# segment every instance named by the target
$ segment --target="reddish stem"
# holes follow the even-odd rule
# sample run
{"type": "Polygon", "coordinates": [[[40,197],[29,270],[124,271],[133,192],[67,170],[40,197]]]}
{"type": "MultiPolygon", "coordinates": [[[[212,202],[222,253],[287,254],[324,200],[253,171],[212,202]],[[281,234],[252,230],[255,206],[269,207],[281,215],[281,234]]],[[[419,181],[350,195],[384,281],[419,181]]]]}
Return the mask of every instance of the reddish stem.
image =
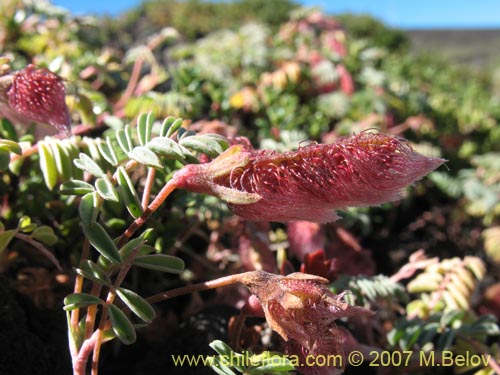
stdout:
{"type": "Polygon", "coordinates": [[[201,283],[189,285],[182,287],[177,288],[169,291],[159,293],[149,297],[145,299],[151,303],[155,303],[183,295],[206,290],[213,289],[230,285],[241,282],[244,277],[249,274],[255,271],[251,271],[247,272],[223,277],[213,280],[212,280],[201,283]]]}
{"type": "Polygon", "coordinates": [[[118,243],[119,248],[123,246],[132,236],[162,204],[170,194],[177,187],[174,180],[172,179],[165,185],[155,198],[144,211],[142,215],[133,222],[130,225],[123,234],[120,239],[118,243]]]}
{"type": "Polygon", "coordinates": [[[131,75],[127,86],[120,100],[116,103],[114,107],[115,111],[120,109],[124,107],[126,103],[132,95],[138,84],[142,67],[144,60],[143,58],[139,57],[135,62],[133,66],[131,75]]]}
{"type": "Polygon", "coordinates": [[[152,188],[153,187],[156,173],[156,169],[151,167],[149,168],[148,169],[148,173],[145,184],[144,191],[142,197],[142,204],[143,210],[146,210],[148,207],[150,199],[152,188]]]}

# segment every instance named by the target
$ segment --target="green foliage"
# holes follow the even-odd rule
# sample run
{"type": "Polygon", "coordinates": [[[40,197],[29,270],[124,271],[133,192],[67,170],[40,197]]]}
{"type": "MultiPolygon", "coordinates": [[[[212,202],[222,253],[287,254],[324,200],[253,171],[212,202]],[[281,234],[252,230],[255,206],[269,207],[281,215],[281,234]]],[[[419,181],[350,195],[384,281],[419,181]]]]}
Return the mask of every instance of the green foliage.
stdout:
{"type": "Polygon", "coordinates": [[[334,292],[348,291],[345,298],[351,305],[355,305],[374,306],[380,303],[384,303],[389,305],[394,304],[404,304],[408,303],[409,299],[408,295],[402,285],[393,281],[389,278],[383,275],[378,275],[373,277],[365,277],[361,276],[355,277],[351,277],[343,276],[331,286],[334,292]]]}
{"type": "Polygon", "coordinates": [[[136,333],[133,325],[126,315],[117,307],[114,305],[109,305],[109,314],[112,327],[113,331],[121,342],[126,345],[130,345],[136,341],[136,333]]]}
{"type": "MultiPolygon", "coordinates": [[[[424,320],[416,318],[410,320],[404,319],[397,322],[392,330],[388,333],[387,337],[390,345],[401,350],[422,350],[427,352],[433,350],[442,351],[452,349],[459,339],[465,339],[469,341],[477,340],[481,342],[485,342],[489,336],[498,336],[500,333],[496,320],[492,315],[486,315],[479,318],[468,315],[463,311],[452,310],[444,314],[435,314],[424,320]]],[[[475,349],[472,353],[476,353],[475,349]]]]}
{"type": "Polygon", "coordinates": [[[59,262],[49,250],[44,246],[54,246],[59,240],[52,227],[45,225],[38,225],[37,223],[33,223],[31,218],[28,216],[22,216],[19,220],[15,229],[6,229],[4,223],[0,221],[0,254],[8,248],[15,239],[22,241],[32,246],[37,249],[55,265],[60,268],[59,262]]]}
{"type": "Polygon", "coordinates": [[[380,21],[368,15],[341,14],[336,16],[336,17],[346,29],[350,36],[357,39],[369,39],[371,44],[374,46],[385,48],[396,51],[406,51],[409,47],[410,43],[408,38],[404,31],[389,28],[380,21]]]}
{"type": "Polygon", "coordinates": [[[455,258],[445,259],[437,263],[431,264],[425,268],[424,272],[418,275],[407,284],[408,292],[419,294],[419,299],[414,300],[407,306],[408,314],[411,315],[425,316],[437,311],[464,310],[469,310],[472,293],[476,290],[478,284],[484,277],[486,273],[486,269],[482,260],[476,257],[468,256],[463,259],[455,258]]]}
{"type": "Polygon", "coordinates": [[[67,312],[78,308],[104,303],[101,299],[93,295],[84,293],[74,293],[65,297],[64,302],[64,308],[67,312]]]}
{"type": "Polygon", "coordinates": [[[84,277],[97,283],[103,285],[108,286],[112,283],[104,268],[90,260],[86,259],[81,261],[78,268],[75,269],[76,273],[83,277],[84,277]]]}
{"type": "Polygon", "coordinates": [[[243,0],[231,2],[222,2],[198,0],[179,1],[175,0],[148,0],[139,9],[130,14],[123,20],[125,29],[129,29],[144,16],[148,21],[148,32],[152,33],[166,25],[173,26],[190,39],[198,38],[211,32],[223,28],[236,28],[243,23],[254,21],[266,23],[276,28],[287,19],[291,10],[297,6],[290,0],[279,0],[271,2],[264,0],[243,0]]]}
{"type": "MultiPolygon", "coordinates": [[[[312,9],[300,9],[288,17],[295,4],[289,1],[243,0],[236,3],[164,0],[149,1],[120,20],[77,18],[45,2],[9,0],[0,4],[0,77],[33,62],[64,77],[74,133],[73,137],[47,136],[44,128],[16,117],[2,108],[8,105],[0,92],[0,214],[0,269],[19,276],[25,266],[46,267],[24,254],[33,248],[63,273],[75,267],[77,291],[64,299],[73,350],[78,351],[93,327],[84,327],[94,318],[109,316],[103,340],[117,338],[127,345],[136,340],[137,322],[150,324],[157,313],[143,293],[147,290],[174,282],[202,280],[219,273],[229,275],[250,267],[274,268],[275,257],[285,258],[283,243],[276,254],[266,232],[277,228],[230,219],[227,209],[217,198],[179,192],[169,197],[168,203],[151,217],[149,206],[182,166],[210,161],[247,135],[254,145],[282,152],[300,147],[308,140],[329,143],[344,135],[375,129],[407,138],[425,155],[446,157],[448,165],[417,185],[399,204],[373,209],[352,209],[341,223],[327,227],[328,246],[338,246],[331,229],[343,226],[362,238],[367,247],[383,242],[392,261],[413,247],[430,247],[433,252],[456,251],[469,254],[484,250],[490,262],[499,263],[500,163],[500,110],[489,80],[432,56],[407,55],[408,40],[404,34],[366,16],[341,16],[340,23],[312,9]]],[[[342,276],[331,287],[349,302],[375,310],[373,345],[396,350],[446,350],[490,353],[499,358],[498,347],[490,344],[498,334],[498,324],[490,315],[476,316],[480,283],[499,280],[488,264],[477,254],[453,257],[414,268],[405,285],[399,278],[384,276],[342,276]]],[[[212,368],[219,374],[290,373],[294,364],[277,352],[249,353],[250,363],[227,365],[225,356],[243,357],[220,340],[210,344],[217,353],[212,368]]],[[[345,326],[360,341],[373,326],[359,327],[351,320],[345,326]]],[[[234,202],[242,202],[242,196],[220,192],[234,202]]],[[[379,263],[380,248],[372,251],[379,263]]],[[[484,374],[493,371],[488,367],[477,370],[484,374]]]]}
{"type": "Polygon", "coordinates": [[[218,375],[234,375],[239,373],[244,374],[280,374],[284,375],[289,374],[295,369],[290,359],[277,353],[269,352],[265,352],[258,354],[249,353],[246,357],[245,354],[234,352],[225,342],[218,340],[214,340],[209,346],[219,354],[213,358],[213,363],[211,367],[218,375]]]}
{"type": "Polygon", "coordinates": [[[123,288],[118,288],[116,291],[117,294],[124,303],[140,318],[147,323],[151,323],[154,318],[156,314],[152,306],[143,298],[136,293],[130,290],[123,288]]]}

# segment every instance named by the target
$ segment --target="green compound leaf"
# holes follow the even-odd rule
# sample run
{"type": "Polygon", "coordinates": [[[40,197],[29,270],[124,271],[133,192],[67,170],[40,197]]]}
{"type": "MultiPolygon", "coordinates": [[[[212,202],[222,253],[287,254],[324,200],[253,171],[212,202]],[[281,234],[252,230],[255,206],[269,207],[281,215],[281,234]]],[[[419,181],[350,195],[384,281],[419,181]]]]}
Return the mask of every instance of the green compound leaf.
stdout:
{"type": "Polygon", "coordinates": [[[251,375],[269,374],[287,371],[293,371],[295,368],[290,360],[284,356],[276,353],[266,352],[258,355],[251,356],[251,364],[258,364],[256,367],[248,370],[248,374],[251,375]]]}
{"type": "Polygon", "coordinates": [[[169,137],[171,136],[182,126],[183,120],[182,118],[175,118],[171,116],[170,116],[166,118],[162,124],[160,132],[160,136],[163,137],[169,137]]]}
{"type": "Polygon", "coordinates": [[[58,237],[56,236],[52,227],[46,226],[45,225],[36,228],[31,235],[31,237],[40,242],[48,246],[53,246],[58,241],[58,237]]]}
{"type": "Polygon", "coordinates": [[[134,328],[132,324],[125,314],[117,307],[114,305],[109,305],[108,310],[112,328],[114,332],[120,341],[126,345],[133,344],[136,340],[136,333],[134,328]]]}
{"type": "Polygon", "coordinates": [[[80,169],[89,173],[97,177],[104,177],[105,174],[99,165],[87,155],[83,153],[79,153],[79,159],[75,159],[74,162],[75,166],[80,169]]]}
{"type": "Polygon", "coordinates": [[[208,345],[220,355],[226,356],[231,354],[232,350],[226,343],[220,340],[214,340],[208,345]]]}
{"type": "Polygon", "coordinates": [[[49,145],[42,141],[38,143],[39,151],[39,164],[41,169],[45,184],[51,191],[57,183],[58,173],[55,159],[52,153],[51,153],[49,145]]]}
{"type": "Polygon", "coordinates": [[[91,193],[95,191],[94,187],[90,184],[84,181],[78,180],[71,180],[63,183],[59,188],[59,193],[66,195],[83,195],[89,193],[91,193]]]}
{"type": "Polygon", "coordinates": [[[223,136],[215,135],[200,135],[188,136],[180,139],[179,144],[189,149],[197,151],[206,154],[210,156],[215,157],[223,153],[225,149],[227,149],[228,145],[227,141],[223,136]]]}
{"type": "Polygon", "coordinates": [[[81,198],[79,208],[80,219],[81,218],[84,225],[91,225],[96,222],[99,211],[99,204],[98,193],[94,191],[95,192],[88,193],[81,198]]]}
{"type": "Polygon", "coordinates": [[[105,200],[117,202],[119,201],[119,195],[108,176],[104,176],[97,179],[96,178],[95,185],[96,189],[99,195],[105,200]]]}
{"type": "Polygon", "coordinates": [[[56,165],[57,170],[60,176],[62,181],[68,181],[72,176],[73,165],[73,161],[68,149],[63,146],[61,142],[52,142],[50,145],[53,153],[56,165]]]}
{"type": "Polygon", "coordinates": [[[121,129],[117,130],[115,134],[116,134],[116,138],[121,149],[127,154],[132,151],[133,147],[133,145],[131,131],[130,127],[127,125],[123,130],[121,129]]]}
{"type": "Polygon", "coordinates": [[[112,145],[109,137],[106,137],[106,142],[102,141],[98,143],[98,147],[104,159],[113,166],[117,166],[119,162],[117,154],[116,154],[112,145]]]}
{"type": "Polygon", "coordinates": [[[124,202],[129,213],[136,219],[141,216],[143,211],[139,200],[138,195],[130,178],[123,167],[119,167],[117,170],[117,174],[118,190],[120,196],[124,202]]]}
{"type": "Polygon", "coordinates": [[[146,146],[148,148],[157,154],[175,159],[181,160],[184,158],[184,154],[182,150],[176,142],[169,138],[163,137],[157,137],[150,141],[146,146]]]}
{"type": "Polygon", "coordinates": [[[135,248],[139,246],[143,246],[146,241],[146,237],[154,230],[152,229],[147,229],[139,236],[138,237],[128,241],[119,251],[122,258],[125,262],[135,248]]]}
{"type": "MultiPolygon", "coordinates": [[[[215,357],[214,358],[211,367],[217,374],[222,375],[236,375],[236,373],[227,365],[227,361],[222,359],[230,359],[233,352],[231,348],[221,340],[215,340],[208,345],[220,355],[215,357]]],[[[233,353],[233,357],[236,355],[233,353]]]]}
{"type": "Polygon", "coordinates": [[[118,250],[116,245],[113,240],[102,226],[98,223],[94,223],[90,225],[83,225],[83,229],[84,233],[87,237],[92,245],[102,256],[108,260],[113,263],[121,263],[121,258],[118,250]]]}
{"type": "Polygon", "coordinates": [[[117,288],[116,292],[120,298],[130,309],[133,312],[140,318],[146,322],[151,323],[154,318],[155,318],[156,314],[154,309],[150,303],[136,293],[130,290],[123,288],[117,288]]]}
{"type": "Polygon", "coordinates": [[[144,113],[139,116],[137,124],[137,131],[140,144],[143,146],[151,140],[153,124],[154,124],[154,115],[151,113],[146,114],[144,113]]]}
{"type": "Polygon", "coordinates": [[[69,295],[64,298],[64,310],[69,311],[79,308],[104,303],[101,299],[93,295],[85,293],[74,293],[69,295]]]}
{"type": "Polygon", "coordinates": [[[148,148],[143,146],[138,146],[133,149],[129,154],[130,158],[144,165],[154,167],[159,169],[163,168],[158,157],[155,153],[148,148]]]}
{"type": "Polygon", "coordinates": [[[181,273],[184,269],[185,265],[183,260],[179,258],[173,256],[162,254],[152,254],[138,257],[134,260],[133,264],[140,267],[159,271],[177,274],[181,273]]]}
{"type": "Polygon", "coordinates": [[[10,140],[4,139],[0,139],[0,150],[6,151],[20,155],[22,154],[22,150],[18,143],[10,140]]]}
{"type": "Polygon", "coordinates": [[[90,260],[84,260],[80,263],[79,268],[76,268],[76,273],[88,279],[103,285],[108,286],[111,284],[110,278],[109,277],[101,266],[95,263],[90,260]]]}

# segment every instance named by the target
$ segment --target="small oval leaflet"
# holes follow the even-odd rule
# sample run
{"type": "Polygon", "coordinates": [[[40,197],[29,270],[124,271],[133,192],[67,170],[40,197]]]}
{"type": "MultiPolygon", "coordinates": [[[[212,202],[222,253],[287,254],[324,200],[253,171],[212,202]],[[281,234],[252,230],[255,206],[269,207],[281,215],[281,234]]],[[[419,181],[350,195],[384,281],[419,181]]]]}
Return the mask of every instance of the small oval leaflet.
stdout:
{"type": "Polygon", "coordinates": [[[132,324],[125,314],[117,307],[114,305],[109,305],[108,308],[109,315],[113,331],[121,342],[127,345],[134,343],[136,340],[136,333],[134,328],[132,324]]]}
{"type": "Polygon", "coordinates": [[[149,323],[155,318],[156,314],[154,308],[143,298],[136,293],[130,290],[123,288],[118,288],[116,291],[121,300],[129,307],[132,312],[133,312],[140,318],[146,322],[149,323]]]}
{"type": "Polygon", "coordinates": [[[184,270],[184,263],[182,259],[173,256],[162,254],[153,254],[137,257],[134,261],[134,265],[144,268],[165,272],[178,274],[184,270]]]}
{"type": "Polygon", "coordinates": [[[90,225],[83,225],[83,229],[84,233],[87,237],[92,246],[105,258],[113,263],[121,263],[121,258],[118,250],[116,245],[112,239],[102,226],[98,223],[94,223],[90,225]]]}
{"type": "Polygon", "coordinates": [[[93,186],[85,181],[77,180],[71,180],[63,183],[59,188],[59,193],[67,195],[82,195],[93,192],[95,190],[93,186]]]}
{"type": "Polygon", "coordinates": [[[58,237],[55,234],[53,228],[48,226],[43,225],[36,228],[31,235],[31,237],[38,241],[39,241],[48,246],[53,246],[58,241],[58,237]]]}
{"type": "Polygon", "coordinates": [[[79,268],[76,268],[76,273],[88,279],[104,285],[109,286],[111,283],[109,276],[105,272],[103,268],[97,264],[88,259],[82,261],[79,266],[79,268]]]}
{"type": "Polygon", "coordinates": [[[98,216],[99,210],[99,202],[97,192],[93,191],[95,192],[88,193],[81,198],[79,206],[79,213],[81,218],[84,225],[90,225],[96,222],[98,216]]]}
{"type": "Polygon", "coordinates": [[[148,148],[143,146],[137,146],[127,155],[132,159],[144,165],[154,167],[162,170],[162,166],[158,157],[155,153],[148,148]]]}
{"type": "Polygon", "coordinates": [[[41,171],[44,178],[45,183],[49,190],[53,189],[57,182],[58,175],[56,163],[54,157],[51,152],[49,146],[44,142],[38,142],[39,150],[39,162],[41,171]]]}
{"type": "Polygon", "coordinates": [[[118,167],[117,172],[118,192],[124,202],[127,209],[131,215],[136,219],[141,216],[143,210],[136,191],[132,181],[123,167],[118,167]]]}
{"type": "MultiPolygon", "coordinates": [[[[103,171],[99,165],[90,157],[84,153],[80,153],[79,155],[79,159],[75,159],[74,162],[75,166],[80,169],[84,171],[88,172],[97,177],[102,177],[105,175],[103,171]]],[[[89,151],[90,149],[90,142],[89,144],[89,151]]]]}
{"type": "Polygon", "coordinates": [[[106,176],[99,178],[95,181],[95,186],[99,194],[103,199],[115,202],[119,202],[119,197],[117,192],[110,179],[106,176]]]}
{"type": "Polygon", "coordinates": [[[103,303],[101,299],[93,295],[85,293],[74,293],[69,295],[64,298],[64,310],[69,311],[79,308],[103,303]]]}

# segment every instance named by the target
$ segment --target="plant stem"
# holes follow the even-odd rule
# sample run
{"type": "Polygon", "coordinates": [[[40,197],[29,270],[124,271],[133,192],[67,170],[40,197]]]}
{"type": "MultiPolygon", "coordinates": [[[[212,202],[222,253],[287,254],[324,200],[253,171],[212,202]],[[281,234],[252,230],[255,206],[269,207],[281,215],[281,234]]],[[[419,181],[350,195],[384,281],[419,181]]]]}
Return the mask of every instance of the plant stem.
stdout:
{"type": "MultiPolygon", "coordinates": [[[[73,356],[73,360],[74,374],[84,374],[88,357],[93,351],[92,366],[92,375],[97,375],[98,371],[98,364],[103,335],[104,330],[108,323],[108,306],[114,302],[116,288],[120,286],[129,271],[135,257],[139,250],[138,246],[128,258],[117,276],[114,284],[107,296],[106,303],[103,307],[101,315],[98,329],[92,334],[94,327],[97,310],[97,305],[89,306],[87,311],[85,331],[85,340],[78,354],[73,356]]],[[[176,188],[175,179],[172,179],[165,185],[155,198],[144,211],[144,213],[129,226],[120,239],[118,243],[118,247],[123,246],[127,241],[146,221],[161,205],[176,188]]],[[[152,181],[146,184],[146,195],[149,195],[154,179],[154,172],[148,173],[148,181],[152,181]]],[[[102,286],[94,284],[91,294],[97,296],[101,293],[102,286]]],[[[147,201],[143,197],[143,203],[147,201]]]]}
{"type": "MultiPolygon", "coordinates": [[[[78,332],[79,321],[79,317],[80,309],[78,308],[71,312],[70,325],[68,333],[70,335],[74,332],[78,332]]],[[[73,293],[81,293],[82,291],[84,278],[77,274],[75,279],[75,283],[73,293]]],[[[90,248],[90,244],[87,238],[85,236],[82,249],[81,261],[87,259],[89,252],[90,248]]],[[[78,354],[78,348],[73,346],[74,340],[70,337],[69,339],[70,345],[70,349],[72,358],[75,358],[78,354]]]]}
{"type": "Polygon", "coordinates": [[[176,188],[175,179],[171,179],[162,189],[155,198],[144,211],[142,215],[133,222],[130,225],[123,234],[118,242],[118,248],[122,247],[130,238],[147,220],[161,205],[166,199],[176,188]]]}
{"type": "MultiPolygon", "coordinates": [[[[85,375],[85,367],[89,356],[93,351],[92,370],[92,375],[97,375],[98,369],[98,363],[104,330],[108,328],[110,324],[107,318],[107,306],[112,303],[116,295],[115,290],[121,284],[132,264],[133,260],[139,249],[139,246],[129,258],[126,265],[120,272],[115,281],[114,285],[110,291],[103,309],[99,327],[90,337],[85,340],[76,358],[74,356],[73,363],[74,375],[85,375]]],[[[150,303],[158,302],[179,296],[199,291],[207,290],[227,286],[245,281],[245,277],[256,271],[247,272],[223,277],[205,282],[178,288],[151,296],[146,299],[150,303]]]]}
{"type": "Polygon", "coordinates": [[[119,101],[115,105],[115,111],[121,109],[126,103],[132,95],[138,84],[142,67],[144,60],[141,56],[135,62],[133,66],[130,78],[127,86],[122,96],[119,101]]]}
{"type": "Polygon", "coordinates": [[[136,246],[124,263],[118,274],[112,287],[111,287],[106,300],[106,303],[103,307],[102,313],[100,319],[99,327],[98,328],[93,351],[92,366],[92,375],[98,375],[98,365],[103,336],[104,331],[107,325],[108,311],[108,307],[113,303],[116,296],[116,290],[120,287],[122,283],[129,271],[132,265],[135,258],[140,250],[140,246],[136,246]]]}
{"type": "Polygon", "coordinates": [[[247,272],[223,277],[213,280],[212,280],[201,283],[189,285],[164,292],[159,293],[149,297],[145,299],[151,303],[155,303],[183,295],[195,292],[223,287],[242,282],[245,276],[246,276],[256,271],[251,271],[247,272]]]}
{"type": "Polygon", "coordinates": [[[151,167],[149,168],[148,169],[148,174],[146,180],[142,197],[142,206],[143,210],[147,209],[149,204],[151,193],[152,188],[153,186],[156,173],[156,169],[151,167]]]}
{"type": "Polygon", "coordinates": [[[15,237],[29,244],[37,249],[43,253],[58,269],[58,270],[62,271],[62,268],[59,263],[56,257],[41,243],[35,240],[31,237],[27,235],[21,233],[17,233],[16,232],[15,237]]]}
{"type": "MultiPolygon", "coordinates": [[[[92,305],[87,308],[84,339],[88,339],[90,337],[93,331],[96,317],[97,309],[97,305],[92,305]]],[[[102,286],[96,283],[94,283],[90,294],[94,295],[95,296],[99,296],[101,292],[102,288],[102,286]]]]}

